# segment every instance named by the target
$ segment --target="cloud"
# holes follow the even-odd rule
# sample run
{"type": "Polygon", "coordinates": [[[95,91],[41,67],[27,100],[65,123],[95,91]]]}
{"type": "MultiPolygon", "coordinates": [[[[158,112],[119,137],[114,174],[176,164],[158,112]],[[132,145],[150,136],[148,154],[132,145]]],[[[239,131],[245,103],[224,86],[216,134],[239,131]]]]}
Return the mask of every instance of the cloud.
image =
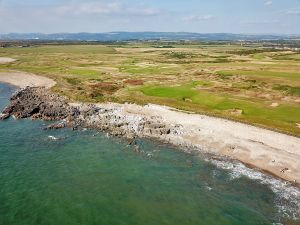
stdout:
{"type": "Polygon", "coordinates": [[[265,1],[264,5],[269,6],[273,4],[273,1],[271,0],[267,0],[269,1],[265,1]]]}
{"type": "Polygon", "coordinates": [[[216,18],[215,16],[211,15],[202,15],[198,16],[192,15],[193,16],[188,16],[183,18],[183,21],[195,22],[204,21],[212,20],[216,18]]]}
{"type": "Polygon", "coordinates": [[[239,23],[242,25],[257,25],[255,26],[260,25],[267,25],[276,24],[280,23],[280,20],[262,20],[260,21],[243,21],[239,23]]]}
{"type": "Polygon", "coordinates": [[[285,13],[289,15],[300,16],[300,10],[289,10],[285,13]]]}
{"type": "Polygon", "coordinates": [[[93,14],[102,15],[115,15],[138,16],[154,16],[160,14],[161,10],[155,8],[145,7],[133,7],[122,4],[118,2],[104,3],[92,1],[91,2],[75,3],[76,2],[66,4],[58,7],[54,10],[58,13],[60,14],[85,15],[89,15],[93,14]]]}

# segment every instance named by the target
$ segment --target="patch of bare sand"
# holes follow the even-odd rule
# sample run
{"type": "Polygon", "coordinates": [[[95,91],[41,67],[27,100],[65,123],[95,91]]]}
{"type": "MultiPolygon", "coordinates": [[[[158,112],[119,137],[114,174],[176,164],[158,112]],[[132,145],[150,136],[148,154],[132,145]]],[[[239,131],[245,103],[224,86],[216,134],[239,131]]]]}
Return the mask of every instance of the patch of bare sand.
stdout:
{"type": "Polygon", "coordinates": [[[33,74],[22,72],[0,72],[0,82],[7,83],[8,83],[12,85],[17,86],[21,88],[24,88],[28,86],[35,87],[39,86],[42,87],[50,88],[54,86],[56,83],[56,82],[48,78],[40,76],[33,74]]]}
{"type": "Polygon", "coordinates": [[[251,61],[251,63],[256,64],[268,65],[272,65],[277,64],[275,62],[263,61],[251,61]]]}
{"type": "Polygon", "coordinates": [[[270,105],[270,106],[274,108],[278,107],[279,105],[279,103],[275,102],[270,105]]]}
{"type": "Polygon", "coordinates": [[[16,61],[16,59],[5,57],[0,57],[0,64],[10,63],[16,61]]]}

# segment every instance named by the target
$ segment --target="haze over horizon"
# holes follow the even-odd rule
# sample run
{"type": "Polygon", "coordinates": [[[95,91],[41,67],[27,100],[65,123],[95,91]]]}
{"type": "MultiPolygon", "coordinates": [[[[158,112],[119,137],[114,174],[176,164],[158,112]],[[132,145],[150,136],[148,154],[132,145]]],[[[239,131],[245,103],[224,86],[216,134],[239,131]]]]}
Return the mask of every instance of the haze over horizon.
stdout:
{"type": "Polygon", "coordinates": [[[49,33],[58,33],[62,32],[71,33],[85,32],[96,33],[121,31],[136,32],[148,31],[161,32],[185,32],[208,33],[236,33],[259,34],[300,34],[300,0],[226,0],[205,0],[201,1],[191,0],[187,2],[178,0],[167,0],[163,1],[155,0],[115,0],[111,1],[105,0],[89,0],[85,1],[73,0],[46,0],[42,2],[37,0],[30,0],[26,1],[16,0],[0,0],[0,33],[30,33],[34,32],[49,33]]]}

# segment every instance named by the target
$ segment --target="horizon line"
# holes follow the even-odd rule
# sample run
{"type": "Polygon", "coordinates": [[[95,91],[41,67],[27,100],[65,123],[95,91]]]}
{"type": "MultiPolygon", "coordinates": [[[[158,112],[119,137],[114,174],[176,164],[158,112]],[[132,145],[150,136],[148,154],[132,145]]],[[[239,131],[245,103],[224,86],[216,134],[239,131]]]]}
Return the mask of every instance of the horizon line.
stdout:
{"type": "Polygon", "coordinates": [[[293,33],[247,33],[239,32],[241,33],[225,32],[200,32],[180,31],[117,31],[97,32],[88,32],[84,31],[72,32],[52,32],[48,33],[44,32],[37,32],[33,31],[31,32],[12,32],[0,33],[0,35],[17,34],[44,34],[48,35],[55,34],[79,34],[83,33],[88,34],[102,34],[121,33],[177,33],[196,34],[223,34],[242,35],[275,35],[294,36],[299,36],[300,34],[300,33],[296,34],[298,33],[291,34],[293,33]]]}

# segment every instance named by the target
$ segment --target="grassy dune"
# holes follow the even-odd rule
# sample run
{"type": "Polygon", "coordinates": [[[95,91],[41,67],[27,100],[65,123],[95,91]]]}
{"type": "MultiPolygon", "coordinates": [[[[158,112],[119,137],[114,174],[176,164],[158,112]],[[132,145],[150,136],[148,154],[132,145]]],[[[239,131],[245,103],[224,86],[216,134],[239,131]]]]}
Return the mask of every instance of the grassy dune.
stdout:
{"type": "Polygon", "coordinates": [[[218,71],[218,73],[217,74],[226,76],[239,75],[243,75],[251,77],[254,77],[258,79],[262,78],[263,79],[269,78],[272,79],[280,78],[283,80],[287,81],[286,78],[289,81],[293,80],[294,81],[298,83],[296,84],[300,84],[300,78],[299,73],[295,72],[283,72],[271,71],[267,71],[247,70],[231,70],[233,71],[227,70],[229,71],[218,71]]]}
{"type": "Polygon", "coordinates": [[[49,77],[57,81],[57,85],[52,89],[76,101],[100,102],[108,101],[163,104],[181,109],[224,117],[270,128],[300,136],[300,53],[285,50],[283,51],[263,48],[259,43],[246,47],[236,44],[221,44],[215,45],[198,43],[190,44],[174,43],[161,47],[161,43],[135,43],[121,44],[112,45],[60,45],[54,46],[48,45],[25,48],[12,47],[0,49],[0,57],[9,57],[17,59],[16,62],[0,65],[0,71],[25,71],[49,77]]]}

